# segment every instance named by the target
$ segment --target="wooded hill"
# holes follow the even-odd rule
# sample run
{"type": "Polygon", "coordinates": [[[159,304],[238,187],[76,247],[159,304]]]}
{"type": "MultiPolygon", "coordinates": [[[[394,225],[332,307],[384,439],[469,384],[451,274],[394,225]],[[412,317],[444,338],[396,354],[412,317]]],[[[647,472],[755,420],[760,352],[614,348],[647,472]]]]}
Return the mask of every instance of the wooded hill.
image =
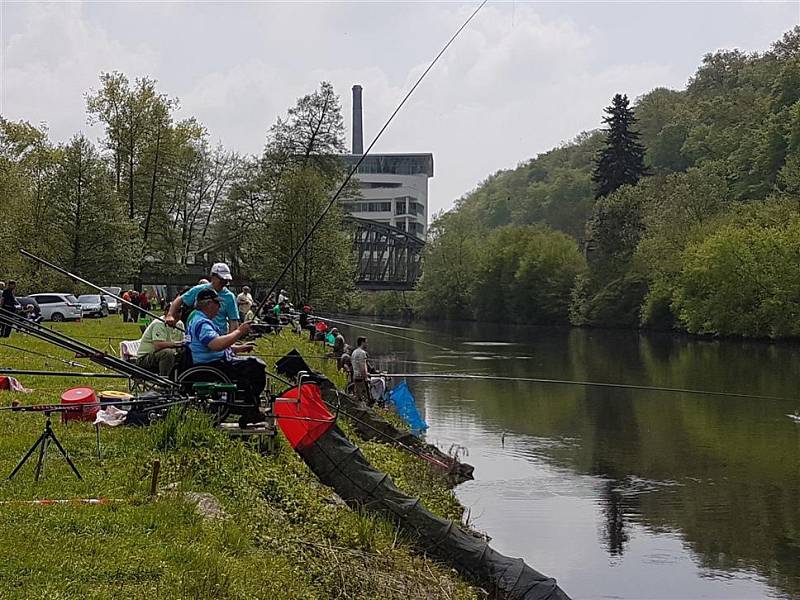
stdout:
{"type": "Polygon", "coordinates": [[[762,54],[728,50],[708,54],[683,91],[656,88],[634,102],[635,129],[645,149],[646,174],[634,185],[627,185],[599,198],[591,177],[607,133],[603,130],[581,133],[575,140],[510,169],[494,174],[435,220],[418,297],[419,310],[428,315],[540,323],[565,322],[587,325],[674,327],[696,333],[776,337],[800,334],[800,27],[795,27],[762,54]]]}

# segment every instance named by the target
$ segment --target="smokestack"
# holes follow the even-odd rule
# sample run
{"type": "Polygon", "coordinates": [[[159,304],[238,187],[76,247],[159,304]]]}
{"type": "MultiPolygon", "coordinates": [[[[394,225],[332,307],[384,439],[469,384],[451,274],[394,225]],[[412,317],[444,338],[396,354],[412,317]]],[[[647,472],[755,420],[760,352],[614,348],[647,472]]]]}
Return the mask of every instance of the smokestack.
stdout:
{"type": "Polygon", "coordinates": [[[363,135],[362,112],[362,87],[357,84],[352,87],[353,102],[352,111],[352,125],[353,129],[352,134],[352,154],[363,154],[363,135]]]}

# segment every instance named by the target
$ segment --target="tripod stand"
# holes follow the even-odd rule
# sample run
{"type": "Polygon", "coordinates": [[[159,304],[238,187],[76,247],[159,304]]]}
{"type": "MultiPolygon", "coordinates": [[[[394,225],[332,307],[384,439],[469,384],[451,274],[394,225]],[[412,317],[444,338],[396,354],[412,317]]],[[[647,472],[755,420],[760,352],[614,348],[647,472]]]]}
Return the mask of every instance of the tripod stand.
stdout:
{"type": "Polygon", "coordinates": [[[54,411],[44,411],[46,416],[45,429],[36,441],[30,448],[8,477],[8,479],[12,479],[30,458],[38,447],[39,453],[35,470],[34,481],[38,482],[42,473],[49,445],[52,441],[60,452],[64,457],[78,479],[82,481],[82,476],[53,431],[51,425],[51,413],[54,411]]]}

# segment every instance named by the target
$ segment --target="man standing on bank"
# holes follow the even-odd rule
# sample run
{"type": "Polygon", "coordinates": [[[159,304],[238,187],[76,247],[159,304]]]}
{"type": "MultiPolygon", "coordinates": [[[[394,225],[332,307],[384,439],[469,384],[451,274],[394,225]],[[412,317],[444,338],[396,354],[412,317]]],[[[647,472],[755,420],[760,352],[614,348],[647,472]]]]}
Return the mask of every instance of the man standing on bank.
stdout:
{"type": "Polygon", "coordinates": [[[236,298],[238,310],[241,317],[247,320],[246,316],[250,311],[254,303],[250,287],[245,285],[242,289],[242,291],[236,298]]]}
{"type": "Polygon", "coordinates": [[[367,361],[367,338],[362,336],[357,338],[357,348],[352,352],[351,357],[352,371],[354,386],[354,392],[357,399],[369,405],[371,404],[371,400],[369,392],[369,373],[367,361]]]}
{"type": "MultiPolygon", "coordinates": [[[[0,308],[11,313],[15,313],[16,307],[16,301],[14,291],[16,287],[16,282],[11,279],[2,291],[2,296],[0,296],[0,308]]],[[[0,326],[0,337],[6,338],[11,336],[12,327],[9,325],[4,324],[0,326]]]]}
{"type": "MultiPolygon", "coordinates": [[[[170,306],[165,322],[170,326],[175,326],[181,313],[181,307],[185,305],[191,307],[197,308],[197,298],[201,291],[213,288],[220,303],[219,310],[215,312],[214,322],[222,334],[234,332],[239,326],[240,318],[235,295],[227,288],[233,278],[230,269],[226,263],[215,263],[211,270],[210,283],[202,283],[195,286],[173,300],[170,306]]],[[[185,324],[188,332],[189,323],[195,316],[193,312],[185,324]]]]}

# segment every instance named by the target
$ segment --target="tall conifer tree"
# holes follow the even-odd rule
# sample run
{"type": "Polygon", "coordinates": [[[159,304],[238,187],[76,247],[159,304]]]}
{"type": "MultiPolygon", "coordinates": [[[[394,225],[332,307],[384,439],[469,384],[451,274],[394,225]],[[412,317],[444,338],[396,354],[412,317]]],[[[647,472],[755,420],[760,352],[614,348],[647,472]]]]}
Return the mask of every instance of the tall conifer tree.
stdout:
{"type": "Polygon", "coordinates": [[[629,101],[626,95],[616,94],[611,105],[605,109],[606,115],[602,121],[607,125],[605,145],[598,155],[596,165],[592,175],[596,198],[604,197],[625,184],[635,184],[645,173],[644,157],[645,149],[639,141],[639,133],[631,128],[636,122],[633,111],[629,106],[629,101]]]}

